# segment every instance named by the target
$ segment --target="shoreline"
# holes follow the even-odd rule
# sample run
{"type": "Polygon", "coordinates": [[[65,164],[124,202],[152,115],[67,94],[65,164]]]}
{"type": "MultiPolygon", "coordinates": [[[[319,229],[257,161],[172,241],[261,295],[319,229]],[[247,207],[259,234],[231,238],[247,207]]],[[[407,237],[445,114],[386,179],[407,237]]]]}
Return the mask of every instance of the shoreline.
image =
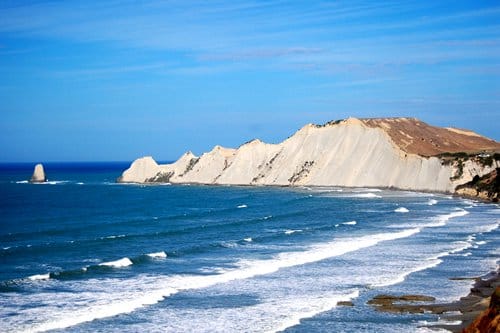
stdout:
{"type": "Polygon", "coordinates": [[[402,314],[406,313],[415,314],[431,313],[438,316],[439,323],[430,323],[424,327],[431,329],[443,329],[455,333],[465,332],[465,329],[471,325],[489,307],[491,295],[494,293],[496,287],[500,286],[500,266],[497,266],[497,270],[478,277],[460,277],[450,278],[450,280],[473,280],[475,281],[468,295],[462,297],[458,300],[448,303],[428,303],[434,301],[434,297],[422,295],[401,295],[397,296],[380,294],[374,297],[367,303],[379,311],[390,313],[398,313],[402,314]]]}
{"type": "MultiPolygon", "coordinates": [[[[497,270],[488,273],[480,277],[470,278],[476,281],[471,288],[469,294],[452,303],[446,304],[443,305],[444,313],[442,319],[446,321],[461,321],[461,323],[456,325],[445,325],[441,324],[435,325],[429,325],[429,328],[440,328],[449,330],[452,332],[461,332],[471,325],[490,305],[491,296],[494,292],[496,287],[500,286],[500,267],[497,265],[497,270]],[[461,314],[445,314],[451,311],[459,311],[461,314]]],[[[466,278],[451,278],[452,280],[463,279],[468,279],[466,278]]]]}

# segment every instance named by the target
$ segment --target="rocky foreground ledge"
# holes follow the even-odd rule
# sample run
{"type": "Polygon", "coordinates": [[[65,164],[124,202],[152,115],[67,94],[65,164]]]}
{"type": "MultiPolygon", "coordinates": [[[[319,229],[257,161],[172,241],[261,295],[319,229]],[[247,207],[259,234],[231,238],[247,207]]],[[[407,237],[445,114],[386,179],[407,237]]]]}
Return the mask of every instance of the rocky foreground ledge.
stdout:
{"type": "Polygon", "coordinates": [[[470,333],[495,333],[500,331],[500,273],[498,270],[483,277],[474,278],[475,284],[468,295],[455,302],[442,304],[434,303],[434,297],[422,295],[377,295],[367,303],[371,305],[377,310],[390,313],[431,313],[440,315],[443,320],[453,322],[460,321],[460,324],[447,325],[438,325],[430,326],[430,328],[442,328],[457,333],[461,332],[470,333]],[[455,312],[459,312],[459,314],[449,314],[455,312]]]}
{"type": "Polygon", "coordinates": [[[160,165],[150,156],[136,159],[117,181],[125,183],[176,183],[242,185],[312,186],[382,187],[421,191],[454,192],[456,187],[492,172],[500,166],[500,143],[468,130],[435,127],[413,118],[382,118],[362,119],[351,118],[318,125],[308,124],[280,144],[268,144],[256,139],[248,142],[235,149],[216,146],[209,152],[198,157],[190,152],[185,153],[175,163],[160,165]]]}

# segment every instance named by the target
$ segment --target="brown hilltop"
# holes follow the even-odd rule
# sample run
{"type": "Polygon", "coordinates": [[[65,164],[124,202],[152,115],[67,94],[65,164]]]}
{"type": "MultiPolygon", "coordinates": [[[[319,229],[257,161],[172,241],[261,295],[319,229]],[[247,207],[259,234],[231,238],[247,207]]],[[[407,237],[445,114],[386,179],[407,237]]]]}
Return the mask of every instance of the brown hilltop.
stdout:
{"type": "Polygon", "coordinates": [[[360,119],[366,126],[383,129],[400,148],[409,153],[416,154],[423,156],[433,156],[445,153],[456,153],[460,152],[473,153],[477,153],[485,151],[492,152],[496,152],[500,151],[500,143],[468,130],[432,126],[415,118],[368,118],[364,119],[360,119]]]}

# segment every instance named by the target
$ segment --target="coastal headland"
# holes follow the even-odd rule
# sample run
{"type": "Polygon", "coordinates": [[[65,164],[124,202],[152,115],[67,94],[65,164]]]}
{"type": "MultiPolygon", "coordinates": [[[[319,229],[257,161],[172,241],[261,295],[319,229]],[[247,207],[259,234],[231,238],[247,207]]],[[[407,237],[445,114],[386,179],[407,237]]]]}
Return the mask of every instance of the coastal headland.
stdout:
{"type": "Polygon", "coordinates": [[[500,167],[500,143],[468,130],[432,126],[414,118],[369,118],[365,119],[350,118],[343,120],[332,121],[322,125],[307,124],[283,142],[276,144],[269,144],[256,139],[248,142],[235,149],[216,146],[209,152],[196,156],[191,152],[186,152],[175,163],[159,165],[151,156],[136,159],[117,181],[124,183],[184,183],[226,185],[323,186],[372,187],[393,188],[407,190],[453,193],[459,185],[470,190],[461,190],[460,194],[480,199],[498,201],[498,194],[490,189],[476,191],[476,186],[497,181],[496,169],[500,167]]]}

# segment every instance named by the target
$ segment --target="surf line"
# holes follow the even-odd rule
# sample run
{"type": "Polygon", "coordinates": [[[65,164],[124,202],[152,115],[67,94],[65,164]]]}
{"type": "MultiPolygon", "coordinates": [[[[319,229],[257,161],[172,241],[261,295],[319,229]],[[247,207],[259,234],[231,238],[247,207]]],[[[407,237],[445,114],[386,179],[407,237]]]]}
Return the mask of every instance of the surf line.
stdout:
{"type": "Polygon", "coordinates": [[[257,276],[265,275],[274,273],[281,269],[312,263],[338,256],[365,248],[377,245],[379,243],[409,237],[420,232],[421,228],[413,228],[398,232],[374,234],[351,238],[337,238],[329,242],[313,246],[302,252],[284,252],[271,259],[263,260],[242,260],[238,262],[240,268],[224,271],[220,274],[205,276],[170,276],[158,281],[161,286],[132,299],[83,308],[79,311],[72,311],[70,316],[66,313],[57,318],[52,318],[52,320],[29,328],[29,332],[41,332],[49,330],[66,328],[95,320],[132,312],[143,307],[155,304],[172,295],[185,290],[200,289],[236,280],[248,279],[257,276]]]}

